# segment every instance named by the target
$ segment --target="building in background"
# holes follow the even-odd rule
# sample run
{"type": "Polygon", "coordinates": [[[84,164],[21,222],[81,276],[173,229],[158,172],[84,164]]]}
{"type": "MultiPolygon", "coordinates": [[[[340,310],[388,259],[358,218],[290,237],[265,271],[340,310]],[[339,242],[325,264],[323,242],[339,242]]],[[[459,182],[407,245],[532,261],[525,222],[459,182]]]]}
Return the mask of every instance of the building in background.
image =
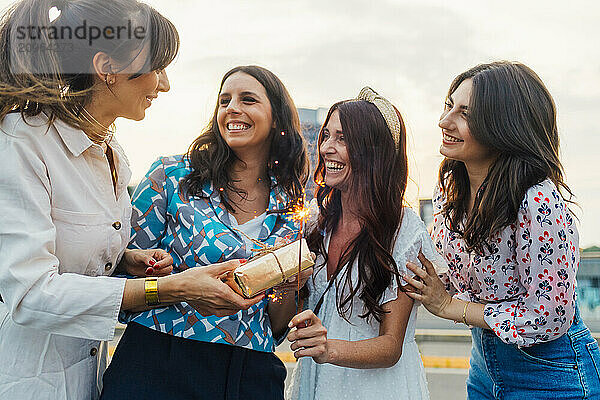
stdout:
{"type": "Polygon", "coordinates": [[[581,254],[579,269],[577,275],[577,280],[578,284],[577,291],[581,314],[586,322],[595,331],[600,330],[600,252],[596,251],[588,251],[584,250],[581,254]]]}
{"type": "Polygon", "coordinates": [[[306,196],[307,200],[311,200],[314,196],[315,185],[313,181],[313,174],[318,160],[317,153],[317,143],[319,131],[327,116],[328,109],[324,108],[309,109],[307,108],[298,108],[299,117],[303,135],[307,144],[307,150],[310,163],[310,175],[306,187],[306,196]]]}

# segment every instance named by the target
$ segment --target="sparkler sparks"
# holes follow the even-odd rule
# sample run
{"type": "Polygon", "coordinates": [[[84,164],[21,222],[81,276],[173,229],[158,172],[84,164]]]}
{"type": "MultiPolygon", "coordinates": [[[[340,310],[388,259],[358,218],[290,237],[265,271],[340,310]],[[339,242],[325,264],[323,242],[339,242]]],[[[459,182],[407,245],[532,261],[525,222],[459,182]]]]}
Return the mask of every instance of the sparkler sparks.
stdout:
{"type": "MultiPolygon", "coordinates": [[[[302,204],[298,204],[292,208],[292,210],[290,214],[292,220],[301,224],[302,225],[309,219],[310,209],[302,204]]],[[[300,232],[302,233],[302,230],[303,226],[301,226],[300,232]]]]}
{"type": "MultiPolygon", "coordinates": [[[[292,220],[299,223],[299,251],[298,270],[297,281],[298,285],[297,288],[298,296],[300,296],[300,277],[301,273],[302,249],[302,243],[304,224],[308,220],[310,212],[309,208],[305,206],[305,196],[304,192],[302,196],[298,203],[292,209],[290,214],[292,220]]],[[[298,297],[296,313],[297,315],[300,311],[300,305],[301,303],[298,297]]]]}
{"type": "Polygon", "coordinates": [[[285,292],[279,292],[275,291],[267,296],[271,302],[281,304],[282,301],[284,296],[285,292]]]}

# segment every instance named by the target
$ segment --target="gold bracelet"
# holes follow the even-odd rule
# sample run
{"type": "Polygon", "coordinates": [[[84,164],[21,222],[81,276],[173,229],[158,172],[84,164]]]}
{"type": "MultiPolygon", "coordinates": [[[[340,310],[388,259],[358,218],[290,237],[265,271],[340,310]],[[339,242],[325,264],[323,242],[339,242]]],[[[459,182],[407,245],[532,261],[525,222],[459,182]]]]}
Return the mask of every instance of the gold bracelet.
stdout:
{"type": "Polygon", "coordinates": [[[466,318],[466,315],[468,307],[470,302],[466,301],[465,304],[463,311],[462,317],[462,321],[465,325],[469,326],[468,325],[466,318]]]}
{"type": "Polygon", "coordinates": [[[149,277],[145,279],[144,283],[145,293],[145,302],[147,306],[156,306],[160,304],[158,293],[158,277],[149,277]]]}

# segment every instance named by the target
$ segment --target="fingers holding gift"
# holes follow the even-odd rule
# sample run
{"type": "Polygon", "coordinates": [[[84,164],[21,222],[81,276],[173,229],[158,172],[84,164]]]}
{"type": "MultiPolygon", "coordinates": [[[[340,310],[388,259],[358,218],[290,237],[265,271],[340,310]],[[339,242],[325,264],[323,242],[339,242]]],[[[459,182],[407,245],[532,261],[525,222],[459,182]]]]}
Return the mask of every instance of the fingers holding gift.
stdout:
{"type": "Polygon", "coordinates": [[[195,308],[203,315],[214,315],[221,316],[234,314],[240,310],[247,309],[257,303],[264,299],[264,294],[249,299],[245,299],[234,291],[225,283],[221,279],[223,275],[234,269],[241,264],[241,260],[233,260],[204,267],[190,268],[176,275],[183,280],[182,285],[188,290],[185,297],[190,305],[195,308]]]}
{"type": "Polygon", "coordinates": [[[207,290],[205,298],[194,301],[188,301],[189,304],[198,311],[201,315],[205,316],[214,315],[218,317],[221,317],[235,314],[241,310],[245,310],[256,304],[265,298],[263,294],[250,299],[246,299],[240,296],[236,293],[227,285],[220,282],[215,284],[223,287],[215,287],[210,293],[207,290]]]}
{"type": "Polygon", "coordinates": [[[263,300],[265,297],[264,293],[248,299],[243,298],[243,297],[236,293],[227,285],[223,284],[226,288],[223,289],[227,291],[226,298],[223,298],[233,307],[239,310],[247,310],[247,309],[263,300]]]}

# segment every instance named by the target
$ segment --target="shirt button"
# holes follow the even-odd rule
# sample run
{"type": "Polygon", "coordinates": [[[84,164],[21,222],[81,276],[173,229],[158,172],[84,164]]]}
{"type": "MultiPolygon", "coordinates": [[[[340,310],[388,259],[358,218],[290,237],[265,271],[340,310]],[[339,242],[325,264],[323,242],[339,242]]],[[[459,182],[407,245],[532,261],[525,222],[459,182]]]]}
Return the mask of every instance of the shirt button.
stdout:
{"type": "Polygon", "coordinates": [[[93,347],[90,351],[90,355],[92,356],[96,356],[96,355],[98,351],[98,349],[94,347],[94,349],[93,347]]]}
{"type": "Polygon", "coordinates": [[[112,224],[112,225],[115,230],[120,230],[121,228],[121,223],[118,221],[117,221],[112,224]]]}
{"type": "Polygon", "coordinates": [[[105,264],[105,271],[109,271],[112,267],[112,263],[110,262],[109,262],[105,264]]]}

